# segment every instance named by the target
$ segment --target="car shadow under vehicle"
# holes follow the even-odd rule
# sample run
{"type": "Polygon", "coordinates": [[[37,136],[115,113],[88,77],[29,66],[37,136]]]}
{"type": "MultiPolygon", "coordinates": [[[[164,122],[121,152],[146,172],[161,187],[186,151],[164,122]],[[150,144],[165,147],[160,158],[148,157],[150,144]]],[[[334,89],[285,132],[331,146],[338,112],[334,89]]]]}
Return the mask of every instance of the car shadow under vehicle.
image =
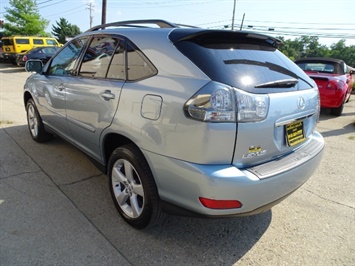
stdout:
{"type": "Polygon", "coordinates": [[[0,63],[0,73],[17,73],[26,72],[24,67],[20,67],[12,64],[10,63],[0,63]]]}
{"type": "Polygon", "coordinates": [[[160,224],[144,230],[137,230],[131,227],[122,220],[114,206],[108,189],[108,177],[100,172],[84,154],[70,144],[58,137],[54,137],[52,141],[42,144],[38,144],[31,140],[28,131],[27,125],[7,127],[6,131],[51,180],[58,188],[73,204],[78,210],[114,247],[120,253],[134,265],[231,265],[239,260],[256,244],[266,231],[271,223],[272,215],[271,211],[249,217],[214,219],[205,219],[176,216],[166,214],[160,224]]]}

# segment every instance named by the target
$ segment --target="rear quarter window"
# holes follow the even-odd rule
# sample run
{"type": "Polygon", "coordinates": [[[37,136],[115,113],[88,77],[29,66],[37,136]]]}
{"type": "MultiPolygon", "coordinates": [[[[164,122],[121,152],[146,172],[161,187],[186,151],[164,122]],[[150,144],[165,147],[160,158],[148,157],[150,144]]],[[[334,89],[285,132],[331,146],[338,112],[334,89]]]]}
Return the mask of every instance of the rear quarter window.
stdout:
{"type": "Polygon", "coordinates": [[[57,42],[54,40],[48,40],[47,38],[46,43],[48,45],[57,45],[57,42]]]}
{"type": "Polygon", "coordinates": [[[16,44],[29,44],[30,42],[30,40],[28,39],[15,39],[16,44]]]}
{"type": "Polygon", "coordinates": [[[44,43],[45,42],[41,39],[33,39],[33,43],[37,45],[43,45],[44,43]]]}
{"type": "Polygon", "coordinates": [[[157,70],[144,54],[133,44],[131,43],[132,44],[127,44],[127,72],[128,80],[130,81],[134,81],[144,79],[153,76],[157,74],[157,70]]]}

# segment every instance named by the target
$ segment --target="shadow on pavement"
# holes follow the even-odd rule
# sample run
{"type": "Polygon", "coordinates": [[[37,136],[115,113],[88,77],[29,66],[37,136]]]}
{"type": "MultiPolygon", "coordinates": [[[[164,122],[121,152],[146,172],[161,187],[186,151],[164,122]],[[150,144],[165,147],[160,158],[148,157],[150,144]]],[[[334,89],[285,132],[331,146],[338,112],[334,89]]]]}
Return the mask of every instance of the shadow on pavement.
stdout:
{"type": "Polygon", "coordinates": [[[0,63],[0,72],[5,73],[13,73],[26,72],[24,67],[20,67],[12,64],[10,63],[0,63]]]}
{"type": "Polygon", "coordinates": [[[16,143],[35,163],[47,177],[49,182],[53,182],[59,191],[65,195],[77,210],[79,214],[86,218],[107,241],[112,244],[115,249],[134,265],[232,265],[245,255],[260,239],[268,228],[272,219],[272,211],[248,217],[219,219],[202,219],[167,215],[160,225],[141,231],[133,229],[122,220],[115,208],[109,192],[107,176],[98,171],[83,153],[62,139],[55,137],[52,141],[42,144],[35,143],[29,136],[27,125],[4,128],[6,132],[16,143]]]}

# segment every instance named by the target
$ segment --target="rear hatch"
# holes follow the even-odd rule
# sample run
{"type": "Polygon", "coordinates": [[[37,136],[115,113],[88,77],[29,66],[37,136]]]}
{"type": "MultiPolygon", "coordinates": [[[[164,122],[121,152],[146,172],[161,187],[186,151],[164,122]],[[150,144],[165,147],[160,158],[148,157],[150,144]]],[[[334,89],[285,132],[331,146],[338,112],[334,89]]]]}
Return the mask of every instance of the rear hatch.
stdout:
{"type": "Polygon", "coordinates": [[[14,53],[15,51],[14,45],[14,41],[13,38],[9,37],[4,37],[2,38],[3,46],[3,52],[6,53],[14,53]]]}
{"type": "Polygon", "coordinates": [[[230,162],[240,168],[251,167],[283,156],[290,153],[307,142],[314,130],[318,119],[319,111],[319,97],[316,85],[304,72],[285,56],[277,50],[279,40],[266,36],[243,32],[179,29],[172,32],[169,36],[177,48],[214,81],[230,86],[235,89],[237,108],[237,126],[235,143],[231,143],[234,147],[234,155],[230,162]],[[252,106],[257,114],[256,117],[244,110],[249,110],[247,106],[252,106]]]}

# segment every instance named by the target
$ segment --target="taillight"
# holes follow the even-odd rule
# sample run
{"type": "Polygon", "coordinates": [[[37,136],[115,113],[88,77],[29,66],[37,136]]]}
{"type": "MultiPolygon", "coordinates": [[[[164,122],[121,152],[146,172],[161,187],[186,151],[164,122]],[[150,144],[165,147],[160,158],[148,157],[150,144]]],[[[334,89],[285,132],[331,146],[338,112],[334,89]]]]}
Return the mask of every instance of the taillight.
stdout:
{"type": "Polygon", "coordinates": [[[266,94],[254,94],[248,93],[244,91],[236,89],[237,109],[238,116],[237,118],[238,122],[256,122],[264,120],[267,116],[269,108],[269,96],[266,94]]]}
{"type": "Polygon", "coordinates": [[[27,56],[25,54],[22,59],[25,63],[27,60],[27,56]]]}
{"type": "Polygon", "coordinates": [[[194,119],[206,122],[235,122],[236,118],[236,113],[235,94],[233,88],[223,84],[215,82],[210,82],[187,101],[184,107],[184,109],[186,116],[194,119]]]}
{"type": "Polygon", "coordinates": [[[200,197],[199,199],[203,206],[204,206],[211,209],[229,209],[240,208],[242,207],[242,203],[237,200],[222,200],[212,199],[200,197]]]}
{"type": "Polygon", "coordinates": [[[326,88],[329,89],[338,90],[336,89],[342,90],[343,86],[344,88],[345,83],[341,80],[332,80],[328,82],[326,88]]]}
{"type": "Polygon", "coordinates": [[[187,117],[206,122],[256,122],[265,119],[268,113],[269,107],[269,98],[267,94],[254,94],[243,91],[218,82],[210,82],[188,100],[184,106],[184,110],[187,117]]]}

